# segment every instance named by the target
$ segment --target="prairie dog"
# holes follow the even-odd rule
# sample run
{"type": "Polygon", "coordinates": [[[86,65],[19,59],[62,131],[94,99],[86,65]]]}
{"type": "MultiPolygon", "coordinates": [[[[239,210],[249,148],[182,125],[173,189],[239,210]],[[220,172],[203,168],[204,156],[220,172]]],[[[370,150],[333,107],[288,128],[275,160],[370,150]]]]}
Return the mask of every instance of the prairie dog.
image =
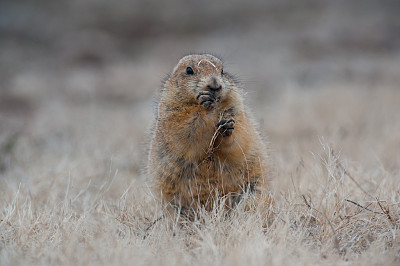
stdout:
{"type": "Polygon", "coordinates": [[[211,209],[216,196],[228,196],[230,204],[237,203],[240,199],[240,195],[246,192],[255,193],[262,189],[268,189],[267,178],[267,161],[266,150],[252,117],[246,109],[244,102],[244,93],[232,76],[224,72],[221,60],[211,55],[205,54],[183,56],[161,88],[150,147],[148,169],[157,191],[161,193],[162,199],[173,209],[184,215],[191,215],[200,207],[211,209]]]}

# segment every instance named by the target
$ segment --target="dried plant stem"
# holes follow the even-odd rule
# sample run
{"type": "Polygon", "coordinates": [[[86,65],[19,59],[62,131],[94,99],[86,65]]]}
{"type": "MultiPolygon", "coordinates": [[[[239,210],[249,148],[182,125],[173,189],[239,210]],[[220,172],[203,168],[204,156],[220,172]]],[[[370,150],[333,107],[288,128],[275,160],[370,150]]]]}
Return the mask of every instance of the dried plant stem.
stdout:
{"type": "Polygon", "coordinates": [[[311,206],[311,204],[309,203],[304,195],[302,195],[303,199],[304,199],[305,203],[308,207],[309,209],[314,210],[318,213],[324,216],[325,220],[328,222],[329,226],[331,229],[333,233],[334,241],[334,246],[337,250],[339,254],[341,253],[340,249],[339,240],[338,240],[336,231],[331,222],[327,216],[326,214],[311,206]]]}
{"type": "Polygon", "coordinates": [[[368,208],[363,206],[356,202],[348,199],[346,199],[346,201],[355,205],[361,208],[376,214],[385,214],[383,213],[374,211],[368,208]]]}
{"type": "MultiPolygon", "coordinates": [[[[358,186],[361,191],[367,195],[372,198],[375,198],[365,190],[355,179],[345,168],[340,161],[337,161],[337,166],[339,169],[339,170],[343,171],[343,173],[347,176],[358,186]]],[[[334,151],[335,150],[331,149],[331,155],[334,156],[335,156],[334,151]]]]}

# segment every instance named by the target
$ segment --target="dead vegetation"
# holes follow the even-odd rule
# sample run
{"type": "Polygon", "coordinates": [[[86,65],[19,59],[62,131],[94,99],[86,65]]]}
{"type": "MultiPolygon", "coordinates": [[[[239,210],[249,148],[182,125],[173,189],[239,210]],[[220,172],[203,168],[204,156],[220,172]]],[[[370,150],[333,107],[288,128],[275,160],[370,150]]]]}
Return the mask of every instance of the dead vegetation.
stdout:
{"type": "Polygon", "coordinates": [[[277,0],[263,1],[232,1],[228,4],[214,1],[130,1],[82,0],[78,1],[0,1],[0,265],[331,265],[400,265],[400,89],[399,3],[395,1],[356,0],[352,1],[277,0]],[[274,217],[269,223],[262,203],[249,212],[240,207],[227,215],[223,210],[223,199],[210,213],[199,209],[199,219],[179,225],[176,220],[163,216],[163,206],[154,198],[145,172],[148,129],[152,116],[152,96],[163,78],[180,57],[191,52],[207,52],[222,56],[227,72],[239,74],[261,132],[265,136],[270,157],[271,192],[276,203],[273,209],[274,217]]]}
{"type": "Polygon", "coordinates": [[[262,131],[270,135],[273,179],[272,184],[276,204],[273,209],[274,217],[269,223],[264,210],[246,211],[239,207],[228,215],[224,212],[223,201],[210,212],[200,210],[199,219],[181,224],[171,218],[163,217],[163,206],[153,197],[148,181],[139,166],[143,163],[143,142],[147,132],[131,125],[147,119],[151,112],[135,112],[123,105],[118,111],[103,108],[90,111],[85,106],[71,108],[64,104],[39,109],[31,126],[29,135],[25,134],[13,139],[12,150],[6,141],[3,148],[12,155],[13,163],[2,173],[0,201],[0,264],[202,264],[316,264],[398,264],[400,259],[399,226],[400,220],[399,163],[398,150],[391,146],[399,147],[398,135],[394,135],[400,125],[395,113],[388,113],[387,109],[399,110],[396,90],[368,91],[338,89],[332,96],[328,90],[323,93],[306,92],[308,97],[298,97],[304,113],[314,114],[314,118],[297,124],[294,109],[298,106],[290,104],[300,90],[289,90],[282,100],[285,104],[280,107],[272,105],[270,116],[277,110],[280,123],[266,119],[262,131]],[[363,100],[354,100],[352,106],[345,103],[349,96],[354,98],[362,94],[363,100]],[[365,108],[365,99],[374,100],[375,108],[365,108]],[[321,134],[301,135],[307,129],[321,134]],[[339,103],[336,111],[329,106],[332,101],[339,103]],[[341,127],[348,133],[338,133],[333,129],[341,127]],[[322,107],[328,108],[327,113],[315,112],[322,107]],[[346,118],[353,119],[348,124],[346,118]]]}

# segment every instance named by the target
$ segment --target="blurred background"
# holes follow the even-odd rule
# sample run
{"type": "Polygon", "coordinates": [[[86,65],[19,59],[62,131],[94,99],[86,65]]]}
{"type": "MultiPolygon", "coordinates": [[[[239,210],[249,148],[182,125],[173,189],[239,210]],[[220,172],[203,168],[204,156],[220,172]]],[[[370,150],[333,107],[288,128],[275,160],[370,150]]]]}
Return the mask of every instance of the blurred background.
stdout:
{"type": "MultiPolygon", "coordinates": [[[[393,156],[400,147],[398,132],[399,109],[400,87],[400,1],[353,1],[303,0],[235,1],[225,3],[217,1],[81,0],[60,1],[44,0],[4,1],[0,2],[0,174],[8,172],[12,178],[25,179],[37,168],[38,173],[75,168],[81,164],[80,173],[87,171],[91,175],[112,158],[115,167],[126,172],[127,176],[140,175],[144,163],[147,129],[152,118],[152,97],[164,78],[181,57],[189,53],[207,52],[220,56],[226,62],[225,70],[237,75],[248,92],[249,103],[261,125],[261,129],[283,161],[298,160],[301,156],[300,144],[308,152],[310,143],[318,143],[318,136],[325,136],[346,149],[347,144],[363,139],[359,145],[372,146],[377,156],[393,156]],[[392,139],[383,146],[378,139],[385,135],[378,128],[384,128],[392,139]]],[[[352,146],[345,151],[357,160],[363,160],[362,153],[371,151],[356,149],[352,146]]],[[[397,159],[383,162],[389,167],[398,164],[397,159]]]]}
{"type": "Polygon", "coordinates": [[[59,265],[196,264],[230,263],[268,261],[277,264],[341,264],[389,264],[399,260],[398,220],[400,196],[400,0],[246,0],[219,1],[167,0],[0,0],[0,265],[51,264],[59,265]],[[283,219],[277,219],[277,231],[268,229],[253,215],[240,215],[232,221],[214,213],[188,227],[166,222],[155,224],[160,218],[161,205],[154,201],[145,170],[150,124],[153,118],[154,94],[181,57],[190,53],[213,53],[225,61],[224,71],[237,75],[247,93],[247,104],[253,112],[261,133],[267,143],[270,165],[271,189],[283,219]],[[385,214],[380,216],[361,210],[360,205],[385,214]],[[357,207],[344,199],[350,199],[361,204],[357,207]]]}

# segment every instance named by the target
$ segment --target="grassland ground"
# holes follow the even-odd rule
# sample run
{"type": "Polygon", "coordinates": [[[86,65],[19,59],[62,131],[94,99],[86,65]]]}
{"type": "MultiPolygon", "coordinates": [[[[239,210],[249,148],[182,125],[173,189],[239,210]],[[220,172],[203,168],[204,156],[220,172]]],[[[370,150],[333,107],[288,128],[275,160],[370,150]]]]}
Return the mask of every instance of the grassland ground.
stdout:
{"type": "Polygon", "coordinates": [[[249,103],[260,125],[260,129],[268,144],[271,161],[271,190],[276,202],[273,221],[268,225],[262,211],[245,211],[239,208],[227,217],[218,205],[210,212],[201,212],[199,220],[181,225],[168,218],[158,220],[164,208],[153,196],[150,183],[144,171],[146,160],[147,129],[152,117],[152,101],[145,99],[130,105],[119,98],[110,103],[97,96],[84,101],[64,95],[51,95],[44,101],[34,101],[19,113],[13,111],[18,102],[2,109],[2,125],[0,163],[0,265],[33,264],[95,265],[160,264],[239,265],[243,264],[296,265],[322,264],[341,265],[394,265],[400,263],[400,92],[396,87],[365,88],[356,84],[337,85],[314,89],[290,87],[274,93],[274,100],[265,102],[256,98],[257,92],[249,93],[249,103]]]}

